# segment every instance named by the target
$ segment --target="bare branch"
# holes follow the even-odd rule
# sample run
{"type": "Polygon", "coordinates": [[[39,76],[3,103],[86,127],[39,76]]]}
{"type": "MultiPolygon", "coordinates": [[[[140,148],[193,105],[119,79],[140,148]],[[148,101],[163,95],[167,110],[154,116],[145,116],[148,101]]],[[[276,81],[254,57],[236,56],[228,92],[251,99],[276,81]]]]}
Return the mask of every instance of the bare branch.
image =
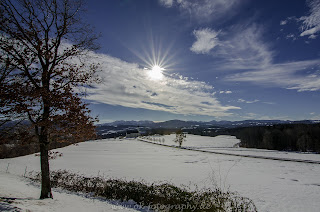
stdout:
{"type": "Polygon", "coordinates": [[[95,43],[97,37],[89,26],[81,22],[81,14],[82,0],[0,0],[0,68],[1,72],[0,77],[1,87],[0,98],[0,116],[11,118],[18,114],[29,119],[39,142],[41,153],[42,187],[41,198],[47,198],[51,196],[48,160],[48,145],[52,139],[59,140],[68,140],[79,141],[94,136],[94,120],[90,116],[90,112],[81,99],[82,91],[76,87],[87,85],[96,80],[95,74],[97,69],[96,65],[78,59],[98,47],[95,43]]]}

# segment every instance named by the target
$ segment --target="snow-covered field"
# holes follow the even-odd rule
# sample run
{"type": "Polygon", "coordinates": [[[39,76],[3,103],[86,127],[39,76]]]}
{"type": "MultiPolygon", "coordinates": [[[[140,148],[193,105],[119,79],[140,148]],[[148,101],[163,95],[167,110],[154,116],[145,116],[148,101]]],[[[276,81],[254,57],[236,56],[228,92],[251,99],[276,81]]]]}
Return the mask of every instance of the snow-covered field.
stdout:
{"type": "MultiPolygon", "coordinates": [[[[181,146],[192,149],[204,150],[210,152],[214,152],[232,154],[241,155],[266,157],[283,159],[302,160],[307,160],[320,163],[320,154],[301,153],[295,152],[290,152],[271,150],[258,149],[248,148],[236,148],[241,140],[235,138],[234,136],[220,136],[213,138],[202,136],[188,135],[185,141],[181,146]]],[[[175,134],[170,134],[172,135],[145,137],[147,138],[143,139],[151,142],[174,146],[178,146],[178,144],[174,142],[175,134]]]]}
{"type": "MultiPolygon", "coordinates": [[[[156,145],[136,140],[117,140],[112,139],[86,142],[55,150],[61,152],[63,156],[49,162],[52,170],[65,169],[90,176],[102,176],[114,178],[120,178],[142,180],[149,182],[159,182],[168,181],[177,185],[181,184],[202,187],[218,186],[226,190],[236,191],[241,195],[251,198],[255,203],[259,211],[319,211],[320,205],[320,165],[297,162],[271,160],[205,153],[156,145]]],[[[236,151],[240,148],[231,148],[240,141],[230,136],[220,136],[213,138],[188,135],[185,145],[200,148],[226,149],[224,151],[236,151]]],[[[39,171],[39,157],[31,155],[17,158],[0,160],[0,171],[18,175],[23,175],[26,171],[39,171]]],[[[267,151],[263,153],[272,156],[295,154],[299,153],[290,153],[271,151],[267,151]]],[[[300,154],[309,159],[318,160],[320,155],[312,154],[300,154]]],[[[259,150],[242,149],[249,154],[256,154],[259,150]]],[[[165,136],[165,143],[169,144],[174,136],[165,136]]],[[[3,195],[1,189],[0,194],[3,195]]]]}
{"type": "MultiPolygon", "coordinates": [[[[231,148],[235,146],[236,144],[240,143],[240,140],[235,138],[234,136],[225,136],[211,137],[203,136],[191,135],[187,135],[185,142],[183,142],[182,146],[187,147],[191,147],[204,148],[208,147],[215,148],[231,148]]],[[[175,133],[170,135],[158,136],[150,136],[145,138],[150,138],[151,141],[158,143],[159,143],[159,138],[161,142],[164,138],[164,144],[178,146],[178,143],[174,142],[174,138],[176,137],[175,133]]]]}

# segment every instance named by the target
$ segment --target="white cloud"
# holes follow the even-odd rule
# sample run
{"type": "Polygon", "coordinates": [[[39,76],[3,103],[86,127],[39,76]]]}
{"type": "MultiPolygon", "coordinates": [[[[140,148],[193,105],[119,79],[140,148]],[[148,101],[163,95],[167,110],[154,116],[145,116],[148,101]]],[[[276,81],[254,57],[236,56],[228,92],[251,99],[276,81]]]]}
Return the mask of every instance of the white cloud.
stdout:
{"type": "Polygon", "coordinates": [[[286,116],[270,116],[264,115],[253,113],[246,113],[244,114],[239,114],[239,117],[244,120],[252,120],[250,119],[259,120],[287,120],[290,118],[286,116]]]}
{"type": "Polygon", "coordinates": [[[313,27],[313,28],[303,31],[300,35],[300,36],[304,36],[313,35],[320,31],[320,25],[316,27],[313,27]]]}
{"type": "Polygon", "coordinates": [[[94,86],[94,88],[89,90],[87,99],[97,102],[113,105],[120,105],[125,107],[142,108],[152,110],[165,111],[177,114],[183,114],[204,115],[220,117],[233,115],[229,110],[236,109],[240,109],[239,107],[222,105],[213,94],[213,87],[201,81],[189,80],[183,77],[174,75],[164,75],[163,79],[158,81],[153,81],[148,79],[148,70],[140,68],[138,64],[129,63],[107,55],[101,54],[95,54],[95,62],[101,64],[101,75],[103,83],[94,86]]]}
{"type": "Polygon", "coordinates": [[[269,64],[268,67],[252,71],[247,71],[227,76],[225,80],[233,81],[252,82],[261,85],[272,86],[276,86],[288,89],[292,89],[300,91],[315,91],[320,90],[320,74],[312,74],[306,75],[304,72],[320,65],[320,59],[317,60],[311,60],[291,62],[278,64],[269,64]]]}
{"type": "Polygon", "coordinates": [[[205,54],[209,53],[211,49],[220,44],[217,37],[219,33],[209,28],[205,28],[205,29],[194,30],[193,33],[196,38],[196,41],[195,41],[190,49],[192,51],[198,54],[205,54]]]}
{"type": "Polygon", "coordinates": [[[165,6],[166,7],[172,7],[173,5],[173,0],[159,0],[161,4],[165,6]]]}
{"type": "Polygon", "coordinates": [[[212,67],[216,70],[234,72],[239,72],[237,73],[229,74],[224,79],[228,81],[249,82],[265,86],[275,86],[288,89],[292,89],[300,91],[315,91],[320,90],[320,73],[308,73],[305,71],[319,67],[320,61],[319,59],[313,60],[297,61],[293,62],[275,63],[273,59],[275,54],[271,49],[270,45],[264,42],[262,38],[263,33],[263,29],[256,25],[242,26],[235,27],[218,34],[215,38],[218,44],[207,53],[213,56],[217,62],[217,66],[212,67]]]}
{"type": "Polygon", "coordinates": [[[311,13],[307,16],[304,16],[299,19],[302,21],[302,27],[301,25],[302,32],[300,35],[300,36],[313,35],[319,32],[320,32],[320,0],[310,0],[306,2],[308,3],[307,4],[310,9],[309,13],[311,13]]]}
{"type": "Polygon", "coordinates": [[[271,105],[275,105],[275,103],[273,102],[262,102],[262,103],[271,105]]]}
{"type": "Polygon", "coordinates": [[[244,3],[244,1],[234,0],[196,0],[198,1],[192,0],[159,0],[161,4],[167,7],[172,7],[175,5],[179,8],[181,9],[182,13],[187,13],[190,17],[200,21],[205,21],[221,19],[223,17],[225,18],[230,17],[239,11],[236,8],[240,5],[244,3]]]}
{"type": "Polygon", "coordinates": [[[320,0],[306,0],[306,3],[309,8],[308,15],[300,17],[293,16],[289,17],[284,20],[280,22],[280,25],[285,25],[292,21],[297,23],[301,26],[299,28],[300,33],[300,37],[308,36],[309,39],[315,39],[319,33],[320,31],[320,0]]]}
{"type": "Polygon", "coordinates": [[[290,39],[295,40],[297,39],[295,35],[293,34],[288,34],[286,37],[286,39],[290,39]]]}
{"type": "Polygon", "coordinates": [[[226,94],[231,94],[233,92],[228,90],[226,91],[222,91],[218,92],[221,94],[225,93],[226,94]]]}
{"type": "Polygon", "coordinates": [[[310,112],[309,115],[310,115],[310,119],[313,120],[320,120],[320,114],[315,112],[310,112]]]}
{"type": "Polygon", "coordinates": [[[235,30],[235,34],[230,40],[225,42],[224,49],[225,53],[228,54],[229,65],[225,66],[234,69],[255,69],[258,67],[264,67],[268,65],[272,60],[273,56],[273,52],[269,50],[269,46],[265,43],[261,42],[263,31],[262,29],[255,25],[252,25],[244,29],[240,28],[235,30]]]}
{"type": "Polygon", "coordinates": [[[308,37],[310,39],[316,39],[317,37],[317,35],[313,34],[308,37]]]}
{"type": "Polygon", "coordinates": [[[239,100],[238,98],[238,102],[243,103],[251,104],[254,103],[261,101],[256,99],[251,101],[245,100],[240,98],[239,100]]]}
{"type": "MultiPolygon", "coordinates": [[[[222,33],[217,33],[214,39],[215,48],[210,48],[211,51],[204,51],[210,49],[205,49],[201,52],[199,47],[199,53],[205,53],[210,54],[218,60],[220,60],[217,68],[224,70],[242,70],[255,69],[268,66],[272,61],[274,53],[270,50],[269,45],[260,41],[263,33],[262,28],[255,25],[251,25],[249,26],[245,25],[243,26],[234,27],[222,33]]],[[[216,32],[211,29],[206,29],[211,31],[216,32]]],[[[195,45],[198,40],[194,43],[195,45]]],[[[191,46],[191,51],[193,48],[191,46]]]]}
{"type": "Polygon", "coordinates": [[[280,21],[280,25],[285,25],[289,22],[286,20],[282,20],[284,21],[280,21]]]}

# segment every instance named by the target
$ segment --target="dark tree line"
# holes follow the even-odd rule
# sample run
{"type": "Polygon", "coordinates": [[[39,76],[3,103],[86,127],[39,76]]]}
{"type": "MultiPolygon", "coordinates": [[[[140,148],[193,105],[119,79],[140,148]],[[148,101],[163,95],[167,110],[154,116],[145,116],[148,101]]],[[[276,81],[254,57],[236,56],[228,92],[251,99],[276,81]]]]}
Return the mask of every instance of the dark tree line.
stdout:
{"type": "Polygon", "coordinates": [[[264,127],[257,127],[243,128],[234,134],[241,140],[240,146],[245,147],[252,148],[256,148],[277,150],[300,151],[305,152],[307,151],[320,153],[320,124],[314,124],[310,125],[304,124],[295,124],[291,125],[279,125],[264,127]]]}
{"type": "Polygon", "coordinates": [[[209,136],[214,137],[220,135],[232,135],[236,137],[241,140],[240,146],[248,148],[255,148],[275,150],[296,151],[300,151],[305,152],[307,151],[320,153],[320,124],[277,124],[279,125],[267,126],[244,127],[234,128],[228,128],[212,127],[208,128],[200,127],[192,129],[182,130],[191,134],[203,136],[209,136]]]}
{"type": "MultiPolygon", "coordinates": [[[[31,154],[35,153],[40,152],[40,147],[36,136],[34,133],[32,125],[28,122],[24,121],[17,121],[9,123],[5,126],[0,126],[0,159],[17,157],[31,154]]],[[[77,139],[73,136],[61,135],[50,136],[50,141],[48,149],[50,150],[67,146],[76,143],[87,140],[96,139],[96,135],[88,134],[84,136],[83,135],[82,139],[77,139]]]]}
{"type": "Polygon", "coordinates": [[[208,136],[213,137],[221,135],[230,135],[234,136],[238,134],[243,128],[243,127],[230,128],[226,127],[213,126],[207,127],[199,126],[201,127],[182,129],[182,131],[187,133],[190,134],[202,136],[208,136]]]}

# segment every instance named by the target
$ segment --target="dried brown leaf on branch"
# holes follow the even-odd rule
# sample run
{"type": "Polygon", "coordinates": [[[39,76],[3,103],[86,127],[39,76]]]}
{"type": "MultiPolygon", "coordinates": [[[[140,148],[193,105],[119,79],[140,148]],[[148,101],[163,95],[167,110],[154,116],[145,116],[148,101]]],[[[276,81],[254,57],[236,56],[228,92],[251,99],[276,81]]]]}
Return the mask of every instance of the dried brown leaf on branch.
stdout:
{"type": "Polygon", "coordinates": [[[82,99],[85,94],[85,88],[91,84],[99,81],[97,73],[99,65],[92,62],[92,52],[98,48],[95,42],[98,38],[91,27],[81,21],[83,1],[79,0],[0,0],[0,68],[1,72],[0,77],[0,116],[1,120],[15,120],[24,118],[29,120],[40,146],[42,178],[42,189],[40,198],[52,198],[49,174],[48,149],[50,142],[55,141],[73,140],[75,142],[95,138],[94,126],[95,119],[90,117],[90,111],[82,99]]]}

